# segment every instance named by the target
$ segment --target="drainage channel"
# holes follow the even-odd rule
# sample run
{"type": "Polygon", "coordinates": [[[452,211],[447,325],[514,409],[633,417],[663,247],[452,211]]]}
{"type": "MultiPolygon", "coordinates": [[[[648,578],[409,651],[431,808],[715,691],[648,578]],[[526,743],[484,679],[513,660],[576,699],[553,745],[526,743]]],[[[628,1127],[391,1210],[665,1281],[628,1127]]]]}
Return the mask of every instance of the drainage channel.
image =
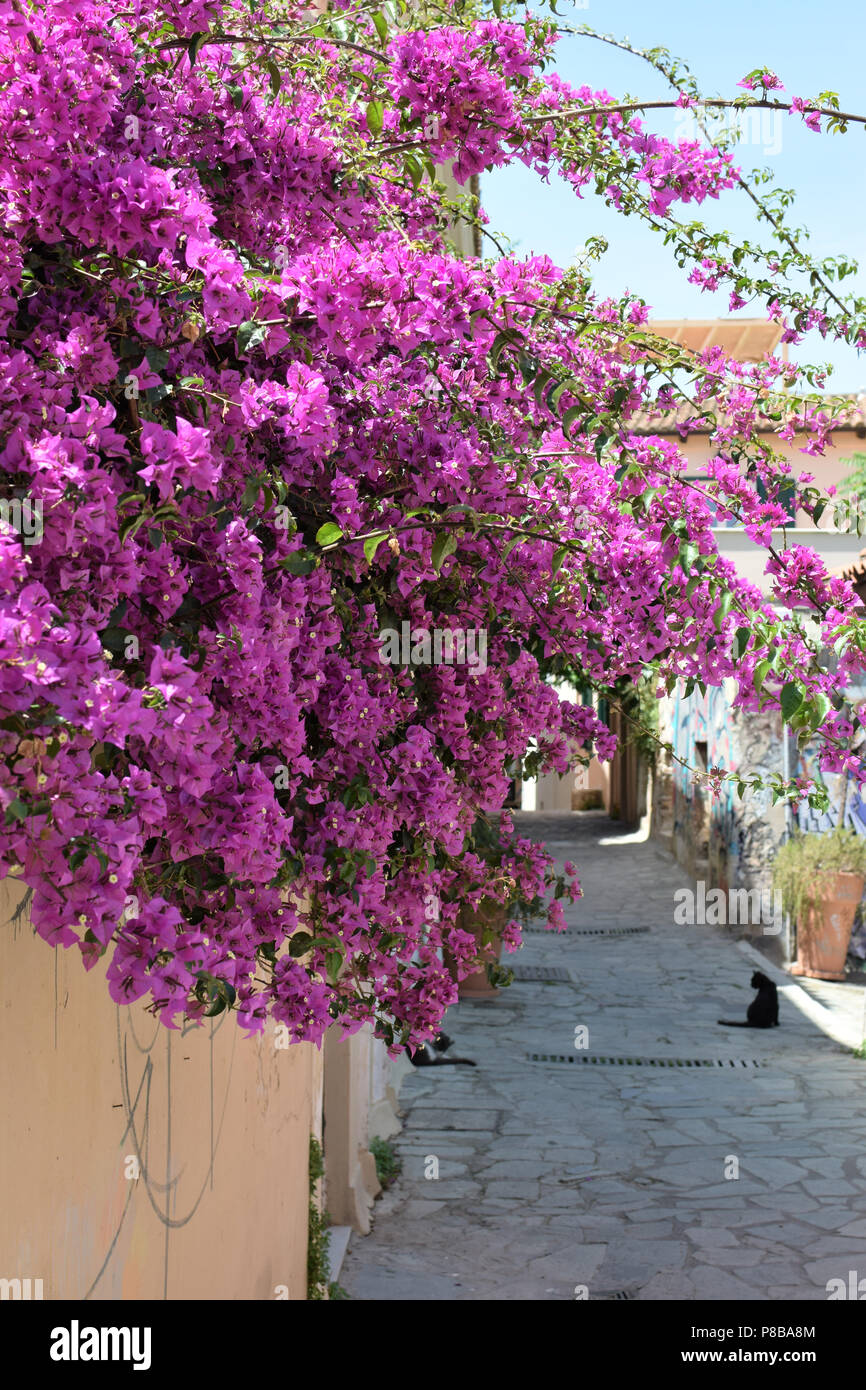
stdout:
{"type": "Polygon", "coordinates": [[[574,983],[569,971],[563,967],[553,966],[544,966],[525,965],[512,967],[515,981],[556,982],[574,983]]]}
{"type": "Polygon", "coordinates": [[[604,937],[623,936],[649,933],[651,928],[647,926],[583,929],[569,927],[563,932],[558,932],[541,927],[529,926],[522,929],[524,934],[545,936],[554,939],[565,936],[570,937],[604,937]]]}
{"type": "Polygon", "coordinates": [[[613,1056],[601,1056],[577,1052],[572,1054],[550,1054],[530,1053],[526,1054],[526,1060],[537,1062],[561,1064],[577,1064],[633,1066],[677,1068],[760,1068],[769,1064],[764,1060],[735,1058],[710,1059],[664,1058],[613,1056]]]}

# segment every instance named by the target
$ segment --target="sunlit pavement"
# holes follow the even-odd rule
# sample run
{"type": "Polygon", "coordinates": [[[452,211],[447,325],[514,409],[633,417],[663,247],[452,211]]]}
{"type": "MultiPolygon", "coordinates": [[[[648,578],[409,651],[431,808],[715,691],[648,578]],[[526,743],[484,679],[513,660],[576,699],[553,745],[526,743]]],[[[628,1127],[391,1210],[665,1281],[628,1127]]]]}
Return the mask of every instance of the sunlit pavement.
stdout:
{"type": "Polygon", "coordinates": [[[447,1014],[455,1053],[473,1058],[479,1065],[412,1072],[400,1092],[406,1127],[394,1141],[403,1162],[403,1174],[377,1205],[371,1236],[353,1236],[339,1281],[355,1300],[442,1300],[620,1298],[656,1299],[825,1300],[828,1280],[866,1274],[866,1066],[782,996],[779,1027],[768,1031],[718,1027],[717,1018],[745,1018],[753,961],[722,928],[673,925],[674,891],[692,885],[664,851],[637,835],[625,835],[602,814],[523,815],[519,827],[577,864],[585,896],[565,911],[574,935],[526,934],[524,948],[502,963],[567,972],[567,978],[520,980],[493,1000],[464,1002],[447,1014]]]}

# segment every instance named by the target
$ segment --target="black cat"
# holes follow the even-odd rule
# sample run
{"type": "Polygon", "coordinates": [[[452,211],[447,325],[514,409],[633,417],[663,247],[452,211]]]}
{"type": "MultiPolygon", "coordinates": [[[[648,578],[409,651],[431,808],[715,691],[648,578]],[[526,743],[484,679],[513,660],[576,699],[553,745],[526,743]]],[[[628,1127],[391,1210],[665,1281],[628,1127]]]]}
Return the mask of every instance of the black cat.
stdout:
{"type": "Polygon", "coordinates": [[[431,1044],[423,1043],[420,1048],[413,1050],[407,1047],[406,1051],[413,1066],[421,1067],[451,1065],[466,1065],[477,1066],[475,1062],[469,1059],[457,1058],[447,1058],[441,1055],[451,1047],[453,1042],[444,1032],[440,1032],[431,1044]]]}
{"type": "Polygon", "coordinates": [[[747,1008],[747,1021],[718,1020],[719,1025],[743,1027],[766,1028],[778,1025],[778,997],[776,985],[761,972],[755,971],[752,977],[750,986],[759,992],[747,1008]]]}

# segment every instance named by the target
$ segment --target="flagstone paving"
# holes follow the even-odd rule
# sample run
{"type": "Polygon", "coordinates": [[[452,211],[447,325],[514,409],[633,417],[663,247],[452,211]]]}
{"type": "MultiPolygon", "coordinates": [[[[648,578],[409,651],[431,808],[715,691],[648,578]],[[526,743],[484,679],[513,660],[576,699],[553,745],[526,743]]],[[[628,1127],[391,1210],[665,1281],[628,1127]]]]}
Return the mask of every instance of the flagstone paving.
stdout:
{"type": "Polygon", "coordinates": [[[446,1018],[456,1054],[475,1058],[478,1066],[413,1071],[400,1093],[406,1126],[393,1142],[403,1161],[403,1174],[377,1205],[373,1233],[352,1238],[339,1281],[358,1300],[530,1300],[619,1297],[646,1299],[825,1300],[829,1278],[866,1277],[866,1066],[782,997],[779,1028],[764,1031],[718,1027],[717,1018],[745,1017],[754,965],[724,928],[674,925],[674,890],[692,885],[660,847],[624,834],[601,813],[549,815],[521,814],[520,829],[577,863],[585,896],[565,912],[575,930],[642,926],[649,932],[618,935],[525,935],[525,947],[504,964],[566,967],[571,981],[517,981],[493,1000],[460,1002],[446,1018]],[[709,1060],[713,1066],[635,1066],[637,1059],[709,1060]],[[590,1056],[630,1059],[613,1065],[578,1060],[590,1056]],[[532,1061],[529,1055],[573,1057],[572,1062],[532,1061]]]}

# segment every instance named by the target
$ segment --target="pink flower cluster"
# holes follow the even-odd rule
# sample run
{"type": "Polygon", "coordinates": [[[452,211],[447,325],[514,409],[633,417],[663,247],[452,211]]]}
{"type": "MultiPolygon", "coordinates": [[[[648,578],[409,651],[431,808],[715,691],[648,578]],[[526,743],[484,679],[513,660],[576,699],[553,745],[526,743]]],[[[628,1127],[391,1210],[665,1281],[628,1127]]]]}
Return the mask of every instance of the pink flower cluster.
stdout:
{"type": "MultiPolygon", "coordinates": [[[[716,470],[717,497],[695,495],[671,441],[630,432],[630,414],[651,406],[652,355],[622,339],[647,317],[636,298],[581,304],[594,330],[580,336],[563,305],[563,274],[545,258],[463,261],[450,249],[437,200],[383,154],[435,115],[429,148],[461,178],[507,158],[558,159],[576,189],[602,170],[617,189],[648,188],[652,213],[717,194],[733,179],[728,160],[692,145],[673,146],[614,114],[578,119],[570,144],[531,116],[608,97],[542,77],[550,31],[495,21],[392,36],[379,69],[368,55],[379,31],[362,15],[366,54],[316,38],[306,64],[257,61],[261,17],[238,4],[138,1],[120,15],[101,0],[0,7],[0,115],[6,131],[0,235],[0,462],[5,497],[39,501],[45,529],[39,544],[0,526],[0,867],[33,888],[33,925],[49,944],[78,947],[88,969],[102,962],[115,1001],[145,1000],[169,1027],[231,1004],[251,1032],[273,1019],[314,1042],[335,1019],[351,1030],[370,1018],[390,1044],[428,1037],[457,991],[442,954],[471,969],[473,944],[456,919],[463,903],[538,904],[550,889],[576,897],[577,882],[557,884],[550,857],[502,818],[492,849],[478,840],[482,813],[502,807],[514,767],[566,772],[577,749],[610,758],[616,742],[591,707],[561,700],[550,680],[565,669],[606,690],[657,661],[662,677],[741,678],[746,705],[769,637],[735,657],[731,643],[746,610],[768,625],[774,613],[714,555],[713,505],[742,506],[757,535],[776,515],[733,462],[716,470]],[[389,665],[380,661],[380,631],[402,625],[486,632],[487,664],[389,665]],[[388,99],[378,138],[357,102],[358,71],[388,99]],[[718,623],[720,581],[740,605],[718,623]]],[[[741,452],[756,440],[764,379],[744,380],[724,357],[700,364],[695,380],[729,407],[741,452]]],[[[808,589],[845,620],[852,598],[800,555],[774,571],[782,602],[808,589]]],[[[813,653],[792,631],[785,660],[805,671],[813,653]]],[[[564,921],[556,896],[546,909],[551,927],[564,921]]]]}

